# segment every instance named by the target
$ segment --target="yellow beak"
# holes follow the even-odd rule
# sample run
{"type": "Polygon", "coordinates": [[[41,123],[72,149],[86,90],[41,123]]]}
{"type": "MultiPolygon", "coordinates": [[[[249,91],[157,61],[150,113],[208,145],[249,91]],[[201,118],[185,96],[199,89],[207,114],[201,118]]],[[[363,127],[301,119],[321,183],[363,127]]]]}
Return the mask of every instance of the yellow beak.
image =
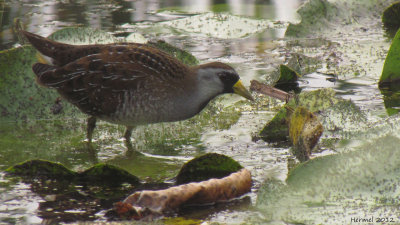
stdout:
{"type": "Polygon", "coordinates": [[[242,80],[240,80],[236,82],[233,87],[234,93],[239,95],[249,100],[254,101],[254,99],[251,95],[249,91],[245,88],[241,81],[242,80]]]}

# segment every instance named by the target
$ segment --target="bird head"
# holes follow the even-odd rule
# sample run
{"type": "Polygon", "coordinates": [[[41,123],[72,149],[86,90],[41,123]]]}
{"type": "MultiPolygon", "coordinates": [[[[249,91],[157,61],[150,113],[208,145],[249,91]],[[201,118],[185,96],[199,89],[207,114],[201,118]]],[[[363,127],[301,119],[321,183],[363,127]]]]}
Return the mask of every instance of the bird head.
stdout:
{"type": "Polygon", "coordinates": [[[254,101],[254,100],[250,93],[244,86],[239,76],[235,70],[230,66],[226,64],[218,62],[213,62],[198,66],[197,70],[197,74],[199,82],[204,92],[216,96],[220,94],[227,93],[232,93],[237,94],[249,100],[254,101]]]}

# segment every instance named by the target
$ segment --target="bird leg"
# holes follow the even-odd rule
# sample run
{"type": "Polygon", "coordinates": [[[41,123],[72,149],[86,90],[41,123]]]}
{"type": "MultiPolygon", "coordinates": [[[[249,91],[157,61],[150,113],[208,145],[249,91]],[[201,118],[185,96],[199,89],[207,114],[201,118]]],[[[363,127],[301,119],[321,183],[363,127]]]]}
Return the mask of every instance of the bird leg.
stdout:
{"type": "Polygon", "coordinates": [[[87,138],[89,145],[92,141],[92,139],[93,131],[96,126],[96,119],[97,121],[96,117],[92,116],[88,118],[87,123],[87,138]]]}
{"type": "Polygon", "coordinates": [[[133,149],[132,146],[131,137],[133,128],[135,127],[133,126],[126,126],[126,130],[124,136],[126,145],[128,149],[129,150],[133,149]]]}

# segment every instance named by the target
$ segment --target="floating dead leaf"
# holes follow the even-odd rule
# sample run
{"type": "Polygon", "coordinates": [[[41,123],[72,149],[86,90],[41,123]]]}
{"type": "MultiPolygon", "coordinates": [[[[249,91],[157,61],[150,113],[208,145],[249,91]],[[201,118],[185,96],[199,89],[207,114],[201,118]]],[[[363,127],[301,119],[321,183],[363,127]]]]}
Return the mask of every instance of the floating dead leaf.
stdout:
{"type": "Polygon", "coordinates": [[[323,132],[323,127],[317,117],[307,109],[304,107],[298,106],[293,112],[290,117],[289,128],[289,136],[292,142],[293,146],[293,152],[296,157],[301,161],[307,161],[310,157],[312,148],[314,148],[323,132]]]}
{"type": "Polygon", "coordinates": [[[226,177],[221,179],[212,179],[201,182],[195,182],[181,185],[162,190],[154,191],[145,190],[136,192],[126,198],[123,202],[119,202],[115,204],[115,210],[120,217],[127,219],[145,219],[157,217],[178,211],[181,206],[185,205],[210,204],[223,201],[228,201],[234,198],[236,198],[250,191],[252,182],[250,171],[246,169],[241,169],[241,170],[226,177]]]}

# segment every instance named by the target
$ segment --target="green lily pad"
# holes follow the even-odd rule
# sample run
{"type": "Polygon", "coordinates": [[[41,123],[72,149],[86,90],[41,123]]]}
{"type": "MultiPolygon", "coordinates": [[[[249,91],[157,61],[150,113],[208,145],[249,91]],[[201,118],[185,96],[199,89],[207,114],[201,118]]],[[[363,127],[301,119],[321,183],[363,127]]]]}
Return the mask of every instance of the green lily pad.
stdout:
{"type": "Polygon", "coordinates": [[[288,110],[284,106],[273,118],[271,121],[270,120],[259,133],[260,138],[269,143],[275,143],[288,142],[289,140],[289,132],[287,124],[287,120],[288,110]]]}
{"type": "Polygon", "coordinates": [[[297,94],[298,93],[300,92],[299,85],[297,81],[301,76],[301,75],[291,68],[289,66],[281,64],[280,67],[280,77],[279,79],[274,86],[275,87],[279,89],[283,90],[287,92],[294,90],[297,94]]]}
{"type": "Polygon", "coordinates": [[[59,30],[51,34],[48,38],[60,42],[77,45],[96,44],[103,44],[114,43],[119,42],[119,39],[114,36],[113,35],[101,30],[85,27],[68,27],[59,30]]]}
{"type": "Polygon", "coordinates": [[[398,207],[400,203],[397,186],[400,180],[399,176],[400,154],[397,147],[400,143],[400,139],[391,135],[375,136],[376,131],[371,129],[367,139],[363,139],[363,144],[356,148],[350,148],[344,153],[318,157],[300,164],[289,172],[286,183],[273,179],[267,180],[261,187],[257,197],[257,207],[263,215],[266,223],[270,221],[285,221],[292,224],[349,224],[352,218],[367,215],[376,217],[382,214],[396,219],[400,212],[398,207]]]}
{"type": "Polygon", "coordinates": [[[297,24],[289,24],[285,34],[288,37],[311,37],[317,34],[328,37],[333,34],[339,35],[345,29],[355,30],[360,28],[359,26],[371,27],[371,20],[377,20],[388,5],[394,2],[391,0],[378,0],[370,1],[348,0],[336,0],[332,1],[328,0],[310,0],[304,2],[297,12],[301,18],[301,22],[297,24]]]}
{"type": "Polygon", "coordinates": [[[239,16],[232,15],[225,13],[213,13],[209,12],[211,13],[206,13],[192,16],[185,18],[162,22],[156,24],[156,26],[163,27],[168,27],[175,30],[185,32],[189,34],[200,34],[213,37],[226,39],[237,38],[241,38],[246,37],[274,26],[270,21],[262,20],[257,20],[239,16]]]}
{"type": "Polygon", "coordinates": [[[184,50],[178,48],[169,44],[164,41],[158,40],[160,41],[154,42],[149,42],[148,44],[155,47],[168,53],[174,57],[178,59],[185,64],[190,65],[197,65],[199,62],[193,55],[184,50]]]}
{"type": "Polygon", "coordinates": [[[300,93],[297,99],[291,99],[259,133],[260,138],[268,142],[274,143],[285,142],[289,142],[289,130],[288,125],[290,120],[291,112],[286,108],[291,108],[294,112],[298,106],[306,108],[311,113],[320,113],[319,120],[320,120],[325,131],[345,129],[350,129],[356,126],[360,127],[366,121],[366,117],[354,103],[349,100],[342,99],[335,96],[335,90],[328,88],[324,88],[313,91],[300,93]]]}
{"type": "Polygon", "coordinates": [[[57,118],[61,115],[65,114],[70,116],[75,114],[79,111],[65,103],[62,114],[54,115],[51,110],[59,95],[54,91],[41,87],[35,83],[35,76],[30,66],[36,62],[36,50],[29,46],[2,51],[0,53],[0,71],[2,71],[0,78],[0,106],[1,120],[7,120],[46,119],[57,118]]]}
{"type": "Polygon", "coordinates": [[[209,153],[202,156],[195,158],[184,164],[179,173],[176,182],[178,185],[193,182],[198,182],[206,180],[213,178],[222,178],[231,174],[231,173],[236,172],[243,168],[238,162],[227,156],[215,153],[209,153]]]}
{"type": "Polygon", "coordinates": [[[301,18],[301,22],[297,24],[289,24],[289,25],[286,31],[285,36],[293,36],[297,37],[302,36],[307,36],[310,32],[314,32],[319,30],[323,30],[327,28],[329,18],[333,16],[338,14],[338,9],[335,5],[325,0],[311,0],[303,4],[301,8],[297,11],[301,18]]]}
{"type": "Polygon", "coordinates": [[[383,88],[390,88],[388,89],[395,88],[400,82],[400,29],[395,36],[393,40],[387,55],[385,61],[381,77],[380,76],[379,85],[380,89],[383,88]]]}

